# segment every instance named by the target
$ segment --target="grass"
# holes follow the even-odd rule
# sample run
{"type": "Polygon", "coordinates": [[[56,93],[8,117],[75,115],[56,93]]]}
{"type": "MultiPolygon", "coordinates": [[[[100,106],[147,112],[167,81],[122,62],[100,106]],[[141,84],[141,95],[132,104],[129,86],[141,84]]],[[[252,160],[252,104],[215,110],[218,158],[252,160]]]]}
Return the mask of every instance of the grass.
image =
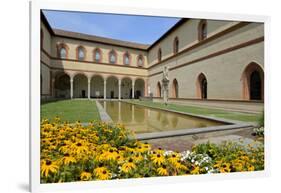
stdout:
{"type": "MultiPolygon", "coordinates": [[[[95,101],[81,100],[65,100],[63,101],[59,101],[47,103],[41,105],[41,118],[45,118],[52,119],[56,116],[58,116],[64,121],[74,122],[78,120],[82,122],[87,122],[95,120],[100,120],[99,114],[96,105],[95,101]]],[[[204,115],[213,117],[222,118],[247,122],[253,122],[257,123],[260,121],[262,114],[256,114],[235,112],[199,107],[181,105],[173,104],[168,104],[166,107],[163,103],[147,101],[129,100],[127,101],[129,102],[142,105],[149,107],[155,107],[163,109],[168,109],[173,110],[200,115],[204,115]]]]}
{"type": "Polygon", "coordinates": [[[213,117],[222,118],[233,120],[248,122],[253,122],[258,123],[260,118],[263,115],[259,114],[245,113],[235,112],[213,109],[201,107],[188,106],[182,105],[172,104],[168,104],[167,106],[162,103],[149,101],[143,101],[131,100],[127,102],[130,102],[136,104],[140,104],[149,107],[155,107],[163,109],[173,110],[200,115],[204,115],[213,117]]]}
{"type": "Polygon", "coordinates": [[[95,101],[81,100],[62,100],[64,101],[59,101],[42,104],[41,105],[41,119],[44,118],[52,119],[56,116],[59,116],[63,121],[67,121],[71,123],[76,122],[74,121],[89,122],[95,120],[100,120],[99,114],[96,105],[95,101]]]}

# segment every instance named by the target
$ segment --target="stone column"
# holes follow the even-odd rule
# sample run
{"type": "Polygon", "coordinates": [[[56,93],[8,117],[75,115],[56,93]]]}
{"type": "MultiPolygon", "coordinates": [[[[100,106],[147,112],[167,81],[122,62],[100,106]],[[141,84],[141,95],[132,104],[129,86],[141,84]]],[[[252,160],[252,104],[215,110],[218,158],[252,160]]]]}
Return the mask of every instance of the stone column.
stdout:
{"type": "Polygon", "coordinates": [[[118,79],[118,99],[121,100],[121,79],[118,79]]]}
{"type": "Polygon", "coordinates": [[[148,81],[146,78],[144,81],[144,97],[147,97],[148,95],[148,81]]]}
{"type": "Polygon", "coordinates": [[[70,80],[70,98],[73,99],[73,78],[71,75],[70,80]]]}
{"type": "Polygon", "coordinates": [[[135,87],[134,89],[135,85],[135,81],[136,80],[132,79],[132,99],[136,98],[135,97],[134,95],[135,91],[135,87]]]}
{"type": "Polygon", "coordinates": [[[106,78],[104,81],[104,99],[106,99],[106,78]]]}
{"type": "Polygon", "coordinates": [[[121,123],[122,121],[121,108],[121,103],[119,100],[118,105],[118,122],[121,123]]]}
{"type": "Polygon", "coordinates": [[[91,95],[89,94],[91,93],[90,90],[91,83],[91,79],[92,78],[88,77],[88,98],[89,100],[91,95]]]}

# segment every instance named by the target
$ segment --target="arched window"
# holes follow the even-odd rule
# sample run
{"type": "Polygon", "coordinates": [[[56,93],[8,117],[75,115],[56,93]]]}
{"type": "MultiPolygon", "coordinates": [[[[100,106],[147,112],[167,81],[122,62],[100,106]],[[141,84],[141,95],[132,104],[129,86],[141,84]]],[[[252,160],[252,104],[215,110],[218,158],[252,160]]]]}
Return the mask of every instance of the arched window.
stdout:
{"type": "Polygon", "coordinates": [[[174,40],[173,48],[174,54],[177,54],[179,50],[179,40],[177,36],[174,40]]]}
{"type": "Polygon", "coordinates": [[[162,51],[160,47],[158,50],[158,62],[161,62],[162,58],[162,51]]]}
{"type": "Polygon", "coordinates": [[[69,49],[67,45],[63,43],[61,43],[57,45],[57,56],[62,59],[66,59],[68,56],[68,49],[69,49]]]}
{"type": "Polygon", "coordinates": [[[63,46],[60,50],[60,58],[66,58],[66,50],[63,46]]]}
{"type": "Polygon", "coordinates": [[[139,67],[143,67],[144,63],[144,60],[143,55],[139,55],[137,59],[137,64],[139,67]]]}
{"type": "Polygon", "coordinates": [[[123,61],[124,65],[130,65],[130,55],[127,51],[123,56],[123,61]]]}
{"type": "Polygon", "coordinates": [[[115,51],[113,50],[111,50],[109,54],[109,63],[114,64],[117,62],[117,56],[115,51]]]}
{"type": "Polygon", "coordinates": [[[250,100],[263,100],[264,90],[264,74],[263,70],[259,64],[252,62],[246,67],[242,75],[243,85],[243,99],[250,100]]]}
{"type": "Polygon", "coordinates": [[[172,97],[174,98],[178,98],[178,82],[175,78],[173,81],[172,88],[172,97]]]}
{"type": "Polygon", "coordinates": [[[161,97],[161,85],[159,81],[157,84],[156,93],[157,98],[158,97],[161,97]]]}
{"type": "Polygon", "coordinates": [[[197,92],[198,98],[205,99],[207,99],[207,81],[206,76],[202,73],[198,76],[197,80],[197,84],[196,86],[197,88],[197,92]]]}
{"type": "Polygon", "coordinates": [[[262,90],[262,82],[261,77],[258,71],[256,70],[252,72],[250,76],[250,99],[253,100],[261,100],[262,98],[261,92],[262,90]]]}
{"type": "Polygon", "coordinates": [[[80,46],[78,47],[77,48],[77,59],[82,61],[85,60],[86,56],[86,51],[84,47],[80,46]]]}
{"type": "Polygon", "coordinates": [[[94,61],[97,62],[101,62],[102,60],[102,54],[100,49],[98,48],[97,47],[94,51],[94,61]]]}
{"type": "Polygon", "coordinates": [[[204,18],[204,20],[202,20],[199,22],[198,29],[198,40],[201,41],[207,38],[207,22],[204,18]]]}

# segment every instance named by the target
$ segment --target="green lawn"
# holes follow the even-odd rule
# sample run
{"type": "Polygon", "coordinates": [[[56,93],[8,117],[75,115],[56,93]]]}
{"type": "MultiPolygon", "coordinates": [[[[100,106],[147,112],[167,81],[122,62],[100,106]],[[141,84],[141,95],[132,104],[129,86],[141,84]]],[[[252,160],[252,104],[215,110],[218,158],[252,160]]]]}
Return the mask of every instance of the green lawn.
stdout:
{"type": "MultiPolygon", "coordinates": [[[[78,120],[82,122],[87,122],[95,120],[100,120],[99,114],[96,105],[95,101],[81,100],[66,100],[62,101],[59,101],[47,103],[41,105],[41,118],[45,118],[52,119],[56,116],[58,116],[64,121],[74,122],[78,120]]],[[[256,114],[246,113],[232,112],[221,110],[200,107],[188,106],[172,104],[168,104],[166,107],[164,104],[157,102],[145,101],[131,100],[127,101],[135,104],[139,104],[150,107],[155,107],[163,109],[168,109],[173,110],[195,114],[228,119],[249,122],[258,122],[261,116],[262,115],[256,114]]]]}
{"type": "Polygon", "coordinates": [[[48,102],[50,103],[41,104],[41,119],[44,118],[52,119],[56,116],[58,116],[64,121],[74,122],[78,120],[82,122],[87,122],[95,120],[100,120],[99,114],[96,105],[95,101],[81,100],[62,100],[64,101],[48,102]]]}
{"type": "Polygon", "coordinates": [[[167,106],[162,103],[149,101],[144,101],[130,100],[131,103],[144,105],[150,107],[155,107],[163,109],[167,109],[179,111],[189,113],[200,115],[204,115],[213,117],[222,118],[233,120],[249,122],[258,122],[261,116],[262,115],[256,114],[247,113],[233,112],[228,111],[213,109],[200,107],[188,106],[172,104],[168,104],[167,106]]]}

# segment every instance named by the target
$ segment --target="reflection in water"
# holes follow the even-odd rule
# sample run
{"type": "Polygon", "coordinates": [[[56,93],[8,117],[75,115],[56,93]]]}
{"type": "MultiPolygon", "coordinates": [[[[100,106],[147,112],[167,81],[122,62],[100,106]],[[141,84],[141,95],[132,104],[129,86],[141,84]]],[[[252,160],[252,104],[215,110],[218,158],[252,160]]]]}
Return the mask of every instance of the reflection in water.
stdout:
{"type": "Polygon", "coordinates": [[[171,121],[173,128],[176,128],[178,123],[178,117],[174,115],[173,114],[171,121]]]}
{"type": "Polygon", "coordinates": [[[189,116],[166,111],[158,110],[137,105],[133,105],[128,103],[115,101],[101,101],[100,103],[102,104],[106,111],[115,123],[122,123],[125,127],[133,130],[137,133],[142,133],[162,131],[171,130],[192,128],[205,127],[210,126],[221,125],[223,124],[217,122],[199,118],[189,116]]]}

